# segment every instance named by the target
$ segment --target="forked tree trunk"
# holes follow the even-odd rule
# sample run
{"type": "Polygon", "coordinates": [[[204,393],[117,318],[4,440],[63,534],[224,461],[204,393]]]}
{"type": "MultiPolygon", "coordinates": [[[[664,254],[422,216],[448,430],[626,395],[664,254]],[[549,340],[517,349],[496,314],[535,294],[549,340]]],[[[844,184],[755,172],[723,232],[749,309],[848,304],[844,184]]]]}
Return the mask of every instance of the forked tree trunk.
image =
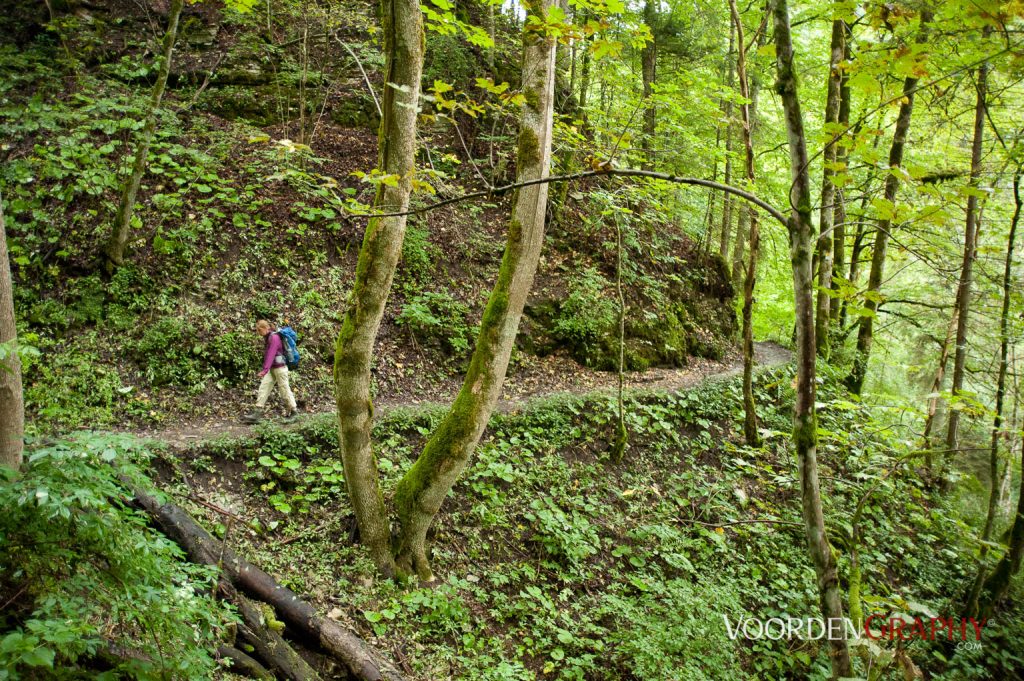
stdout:
{"type": "Polygon", "coordinates": [[[123,187],[114,221],[113,231],[105,250],[104,269],[110,274],[123,264],[137,194],[147,166],[149,149],[155,132],[157,116],[169,75],[180,15],[183,8],[184,0],[171,0],[168,17],[168,25],[163,40],[156,81],[153,88],[142,132],[135,149],[131,174],[123,187]]]}
{"type": "Polygon", "coordinates": [[[1000,361],[997,378],[995,411],[991,435],[989,464],[990,492],[986,518],[980,539],[981,546],[979,550],[978,571],[967,600],[967,613],[977,615],[979,610],[979,600],[986,573],[986,565],[985,561],[995,520],[999,496],[998,449],[1003,420],[1003,411],[1008,364],[1010,336],[1009,331],[1009,314],[1012,292],[1012,273],[1015,239],[1021,208],[1019,190],[1021,173],[1019,168],[1013,179],[1015,206],[1008,236],[1002,288],[1003,295],[1000,319],[1000,361]]]}
{"type": "MultiPolygon", "coordinates": [[[[777,75],[776,89],[782,102],[789,146],[792,187],[789,194],[792,210],[789,220],[789,232],[795,303],[797,372],[793,438],[800,474],[802,512],[809,551],[815,570],[821,610],[825,620],[842,622],[843,608],[836,563],[825,529],[816,459],[817,431],[815,404],[816,359],[813,281],[812,277],[813,227],[811,215],[811,197],[806,140],[798,95],[787,0],[776,0],[774,12],[777,75]]],[[[833,678],[854,676],[846,639],[837,637],[829,642],[833,678]]]]}
{"type": "MultiPolygon", "coordinates": [[[[339,441],[347,486],[363,542],[381,574],[390,577],[395,573],[390,541],[390,524],[379,484],[379,474],[371,443],[373,412],[370,371],[373,348],[393,279],[401,254],[406,224],[406,216],[373,219],[368,223],[358,258],[355,279],[336,344],[334,368],[335,396],[339,420],[339,441]]],[[[386,73],[379,138],[379,166],[385,174],[400,176],[395,186],[380,184],[374,205],[389,212],[404,212],[409,204],[416,151],[416,121],[424,51],[422,15],[417,0],[382,0],[382,22],[386,60],[386,73]]]]}
{"type": "MultiPolygon", "coordinates": [[[[744,431],[748,446],[758,446],[760,442],[755,402],[752,385],[754,362],[754,350],[752,326],[753,295],[756,282],[756,268],[759,249],[759,234],[758,217],[753,207],[745,204],[743,211],[749,226],[750,258],[745,269],[744,286],[744,300],[742,310],[742,327],[744,362],[743,373],[744,431]]],[[[746,48],[742,23],[735,0],[729,0],[730,13],[737,35],[738,48],[737,57],[737,76],[741,95],[745,101],[741,105],[741,127],[745,153],[745,163],[744,168],[748,191],[754,191],[755,171],[753,143],[752,118],[753,98],[746,69],[746,48]]],[[[734,263],[734,274],[744,267],[741,258],[734,263]]],[[[744,236],[737,234],[738,245],[744,236]]]]}
{"type": "Polygon", "coordinates": [[[6,350],[6,358],[0,362],[0,466],[18,470],[22,464],[24,425],[24,408],[20,362],[17,352],[17,339],[13,301],[13,289],[2,201],[0,196],[0,346],[6,350]]]}
{"type": "MultiPolygon", "coordinates": [[[[523,309],[533,281],[543,243],[547,187],[546,183],[521,188],[516,197],[505,250],[497,279],[484,312],[474,352],[461,389],[447,415],[430,438],[416,462],[398,484],[394,500],[401,527],[396,559],[400,569],[417,574],[422,581],[432,581],[433,577],[427,555],[427,531],[447,494],[467,464],[498,400],[523,309]]],[[[527,24],[524,30],[523,89],[526,95],[518,144],[517,163],[517,182],[548,176],[551,157],[555,40],[527,24]]],[[[525,5],[530,14],[545,17],[553,4],[552,0],[528,0],[525,5]]]]}
{"type": "MultiPolygon", "coordinates": [[[[858,396],[862,391],[870,357],[875,316],[880,302],[880,290],[884,273],[887,246],[892,226],[891,211],[895,210],[895,200],[899,185],[899,170],[902,165],[904,150],[911,121],[918,78],[908,77],[904,80],[902,97],[889,156],[889,171],[885,178],[884,193],[885,204],[889,211],[879,222],[876,233],[868,282],[864,302],[867,313],[860,317],[855,355],[850,375],[846,378],[846,386],[858,396]]],[[[930,14],[922,12],[921,21],[922,27],[930,21],[930,14]]]]}
{"type": "Polygon", "coordinates": [[[830,58],[830,71],[828,80],[824,124],[826,144],[823,151],[823,173],[820,204],[818,252],[818,287],[816,311],[816,341],[818,354],[826,359],[829,355],[830,318],[833,260],[834,225],[836,194],[836,187],[833,181],[840,133],[838,129],[842,74],[840,67],[844,57],[845,27],[843,20],[835,19],[832,23],[830,58]]]}
{"type": "MultiPolygon", "coordinates": [[[[967,341],[970,313],[970,299],[973,276],[973,265],[976,255],[979,203],[976,191],[972,191],[968,196],[964,240],[964,251],[955,308],[959,311],[958,317],[953,372],[951,378],[951,399],[955,401],[962,390],[967,356],[967,341]]],[[[976,190],[980,179],[986,111],[987,80],[989,66],[986,61],[977,70],[975,118],[972,146],[970,178],[970,189],[976,190]]],[[[943,472],[958,446],[958,431],[961,411],[954,402],[949,410],[945,443],[947,450],[943,458],[943,472]]],[[[988,36],[989,30],[985,28],[984,35],[988,36]]]]}
{"type": "Polygon", "coordinates": [[[955,305],[947,327],[947,331],[940,348],[940,357],[934,378],[931,386],[922,438],[922,447],[925,451],[925,458],[926,468],[930,474],[933,468],[933,459],[931,451],[933,446],[932,435],[937,415],[940,398],[938,394],[941,390],[948,364],[949,352],[957,324],[957,311],[955,305]]]}

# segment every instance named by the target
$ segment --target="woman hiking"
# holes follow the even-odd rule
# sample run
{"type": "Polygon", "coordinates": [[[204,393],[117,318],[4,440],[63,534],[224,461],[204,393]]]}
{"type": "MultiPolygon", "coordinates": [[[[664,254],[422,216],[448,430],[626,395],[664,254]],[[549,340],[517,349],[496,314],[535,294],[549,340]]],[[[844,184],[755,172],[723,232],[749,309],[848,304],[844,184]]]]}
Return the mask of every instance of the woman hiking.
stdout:
{"type": "Polygon", "coordinates": [[[261,379],[255,409],[241,417],[244,423],[256,424],[265,416],[266,404],[272,389],[276,385],[279,393],[288,407],[288,413],[284,420],[288,422],[294,421],[298,415],[297,404],[289,385],[289,371],[286,364],[284,347],[281,337],[267,320],[259,320],[256,325],[256,332],[264,338],[264,357],[262,369],[258,374],[261,379]]]}

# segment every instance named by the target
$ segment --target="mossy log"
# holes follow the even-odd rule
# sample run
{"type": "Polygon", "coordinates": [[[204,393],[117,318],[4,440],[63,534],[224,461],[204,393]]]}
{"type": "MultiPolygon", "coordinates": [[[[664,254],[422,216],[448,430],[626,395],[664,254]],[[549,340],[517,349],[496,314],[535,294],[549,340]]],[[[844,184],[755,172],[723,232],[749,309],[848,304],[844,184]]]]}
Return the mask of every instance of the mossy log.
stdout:
{"type": "Polygon", "coordinates": [[[134,493],[138,501],[157,522],[165,533],[184,548],[192,560],[202,563],[221,566],[225,576],[235,585],[247,594],[272,606],[282,620],[296,630],[318,642],[321,647],[346,666],[351,674],[362,681],[403,681],[402,674],[357,636],[334,621],[318,615],[313,607],[292,591],[282,586],[268,573],[244,560],[213,537],[183,509],[172,503],[161,504],[154,496],[136,489],[134,493]]]}

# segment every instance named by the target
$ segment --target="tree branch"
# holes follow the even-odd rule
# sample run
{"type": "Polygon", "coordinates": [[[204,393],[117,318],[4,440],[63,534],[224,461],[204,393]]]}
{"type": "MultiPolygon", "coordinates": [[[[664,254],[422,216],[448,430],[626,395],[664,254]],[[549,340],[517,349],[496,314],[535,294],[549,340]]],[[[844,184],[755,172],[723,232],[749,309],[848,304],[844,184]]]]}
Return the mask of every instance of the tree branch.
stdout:
{"type": "Polygon", "coordinates": [[[729,185],[698,178],[677,176],[666,173],[636,169],[618,169],[610,168],[606,170],[593,170],[558,176],[550,176],[469,193],[403,212],[392,212],[365,214],[351,214],[348,218],[374,219],[379,218],[405,216],[424,213],[444,206],[480,198],[500,196],[516,189],[541,184],[570,181],[600,176],[636,177],[654,179],[680,184],[700,186],[725,192],[743,199],[762,209],[784,226],[788,226],[788,220],[784,214],[752,193],[729,185]]]}

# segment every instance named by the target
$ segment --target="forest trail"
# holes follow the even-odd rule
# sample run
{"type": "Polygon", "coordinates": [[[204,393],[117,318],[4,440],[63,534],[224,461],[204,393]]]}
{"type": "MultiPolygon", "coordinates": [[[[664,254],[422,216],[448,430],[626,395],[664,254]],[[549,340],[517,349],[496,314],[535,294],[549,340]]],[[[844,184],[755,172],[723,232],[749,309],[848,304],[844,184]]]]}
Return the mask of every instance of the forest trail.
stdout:
{"type": "MultiPolygon", "coordinates": [[[[630,372],[625,375],[625,388],[633,390],[658,391],[680,391],[689,389],[706,381],[727,379],[741,374],[743,366],[742,356],[734,353],[721,361],[713,361],[691,358],[691,365],[677,369],[655,368],[640,372],[630,372]]],[[[172,447],[182,449],[198,443],[223,437],[238,438],[252,434],[257,426],[223,418],[214,418],[176,426],[171,428],[132,431],[138,436],[162,442],[172,447]]],[[[555,387],[551,384],[536,386],[524,392],[521,386],[509,386],[513,391],[499,402],[497,411],[506,413],[525,406],[532,401],[565,394],[579,394],[613,390],[617,384],[617,375],[613,372],[593,372],[580,368],[592,380],[586,384],[555,387]]],[[[754,344],[757,367],[772,367],[787,363],[792,360],[792,351],[774,342],[759,342],[754,344]]],[[[424,407],[437,402],[419,400],[409,401],[396,397],[380,399],[375,403],[378,417],[393,409],[405,407],[424,407]]],[[[298,419],[293,425],[298,426],[307,418],[333,413],[333,409],[325,407],[313,409],[298,419]]],[[[454,392],[443,401],[450,402],[454,397],[454,392]]],[[[264,423],[275,421],[269,418],[264,423]]]]}

